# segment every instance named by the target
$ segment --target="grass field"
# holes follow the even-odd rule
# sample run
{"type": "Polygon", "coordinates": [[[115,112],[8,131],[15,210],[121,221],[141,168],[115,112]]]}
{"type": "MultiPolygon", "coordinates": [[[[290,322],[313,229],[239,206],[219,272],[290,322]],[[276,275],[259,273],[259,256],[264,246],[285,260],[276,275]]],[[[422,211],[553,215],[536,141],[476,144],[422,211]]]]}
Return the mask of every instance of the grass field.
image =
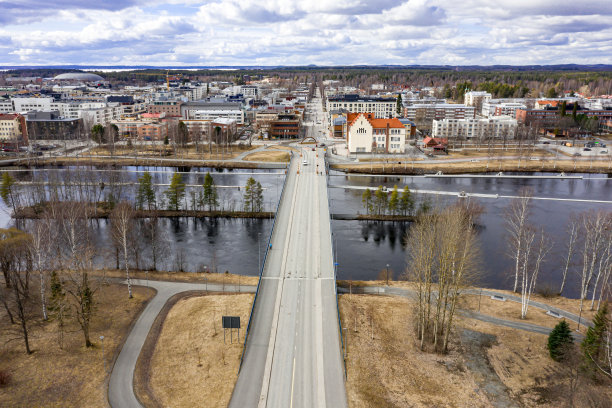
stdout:
{"type": "Polygon", "coordinates": [[[140,287],[133,287],[133,299],[128,299],[126,286],[117,284],[102,285],[95,296],[95,314],[92,320],[90,337],[95,346],[88,348],[84,347],[83,335],[74,319],[70,320],[64,335],[63,348],[59,348],[56,321],[44,322],[39,318],[31,324],[31,346],[34,351],[30,356],[25,353],[23,342],[15,328],[8,320],[4,308],[0,309],[0,370],[9,373],[11,380],[8,385],[0,388],[0,407],[108,407],[107,394],[107,384],[109,375],[104,372],[100,336],[104,335],[104,353],[106,361],[106,368],[109,373],[113,362],[133,322],[155,292],[151,289],[140,287]]]}

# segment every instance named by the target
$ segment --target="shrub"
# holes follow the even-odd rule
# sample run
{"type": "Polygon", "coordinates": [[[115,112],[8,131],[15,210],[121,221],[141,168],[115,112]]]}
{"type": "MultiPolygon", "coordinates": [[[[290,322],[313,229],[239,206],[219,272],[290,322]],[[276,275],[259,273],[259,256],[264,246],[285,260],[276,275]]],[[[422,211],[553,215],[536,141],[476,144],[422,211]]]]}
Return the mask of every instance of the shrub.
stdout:
{"type": "Polygon", "coordinates": [[[11,376],[10,375],[7,371],[3,370],[0,370],[0,387],[3,387],[9,384],[11,380],[11,376]]]}

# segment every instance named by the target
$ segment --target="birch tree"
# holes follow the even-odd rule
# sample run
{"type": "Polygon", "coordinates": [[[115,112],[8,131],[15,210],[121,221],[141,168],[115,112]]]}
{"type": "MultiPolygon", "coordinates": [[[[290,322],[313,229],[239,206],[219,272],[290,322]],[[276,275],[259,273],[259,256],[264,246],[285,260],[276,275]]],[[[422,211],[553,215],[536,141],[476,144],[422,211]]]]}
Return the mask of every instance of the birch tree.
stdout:
{"type": "Polygon", "coordinates": [[[112,234],[113,238],[117,243],[123,254],[123,258],[128,290],[129,299],[133,298],[131,282],[129,271],[129,256],[130,242],[131,238],[130,233],[133,227],[133,222],[134,212],[130,204],[126,202],[120,202],[113,210],[111,214],[111,218],[112,234]]]}
{"type": "Polygon", "coordinates": [[[519,272],[521,267],[521,263],[526,259],[524,255],[526,234],[531,207],[531,201],[532,193],[531,189],[523,188],[519,192],[519,197],[513,199],[505,211],[504,216],[509,244],[509,255],[514,261],[514,278],[513,291],[517,293],[519,282],[519,272]]]}
{"type": "Polygon", "coordinates": [[[523,241],[522,258],[519,262],[520,266],[519,270],[521,295],[521,318],[525,319],[528,311],[530,298],[535,288],[541,267],[547,255],[552,247],[551,240],[548,238],[543,229],[540,230],[538,238],[538,233],[533,226],[529,225],[525,230],[523,241]]]}
{"type": "Polygon", "coordinates": [[[45,290],[47,285],[46,280],[46,270],[45,266],[48,255],[48,251],[50,247],[50,243],[48,239],[48,233],[45,222],[39,220],[34,220],[31,228],[30,229],[30,239],[28,242],[28,249],[33,262],[34,268],[38,273],[40,281],[40,290],[42,313],[44,321],[48,319],[47,310],[47,303],[45,290]]]}
{"type": "Polygon", "coordinates": [[[562,275],[562,280],[559,292],[559,295],[561,295],[565,287],[567,275],[569,269],[572,264],[572,261],[576,251],[577,240],[579,227],[578,221],[575,217],[571,216],[569,223],[566,230],[567,241],[566,246],[566,255],[564,259],[564,267],[562,275]]]}

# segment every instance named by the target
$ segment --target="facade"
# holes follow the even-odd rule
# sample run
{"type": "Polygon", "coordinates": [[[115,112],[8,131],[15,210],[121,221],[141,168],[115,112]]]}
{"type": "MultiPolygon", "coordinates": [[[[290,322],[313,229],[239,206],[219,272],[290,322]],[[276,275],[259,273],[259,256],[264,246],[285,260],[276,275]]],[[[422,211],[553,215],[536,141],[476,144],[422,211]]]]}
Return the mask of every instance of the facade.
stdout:
{"type": "Polygon", "coordinates": [[[416,104],[404,107],[404,117],[410,119],[411,121],[424,122],[448,118],[455,119],[475,118],[475,108],[469,106],[458,104],[416,104]]]}
{"type": "Polygon", "coordinates": [[[28,138],[27,128],[25,118],[24,116],[17,114],[0,114],[0,141],[5,142],[10,141],[23,143],[27,144],[28,138]]]}
{"type": "Polygon", "coordinates": [[[363,97],[359,95],[349,94],[350,95],[331,96],[327,99],[326,106],[326,111],[329,112],[343,109],[352,113],[370,113],[374,114],[376,118],[391,118],[397,116],[396,107],[397,102],[396,98],[363,97]]]}
{"type": "Polygon", "coordinates": [[[30,140],[79,140],[85,137],[85,133],[82,119],[65,119],[60,117],[58,111],[53,112],[28,112],[26,123],[28,135],[30,140]]]}
{"type": "MultiPolygon", "coordinates": [[[[559,113],[558,109],[516,109],[516,118],[519,123],[529,124],[533,122],[541,122],[554,121],[559,117],[559,113]]],[[[589,117],[597,117],[602,123],[608,120],[612,120],[612,110],[578,110],[576,114],[583,114],[589,117]]]]}
{"type": "Polygon", "coordinates": [[[224,118],[235,119],[239,125],[244,124],[244,112],[241,103],[235,102],[198,101],[194,102],[189,102],[182,104],[180,108],[181,112],[181,118],[186,119],[213,120],[219,117],[224,118]]]}
{"type": "Polygon", "coordinates": [[[496,105],[492,116],[507,116],[516,117],[516,109],[526,109],[526,105],[521,103],[501,103],[496,105]]]}
{"type": "Polygon", "coordinates": [[[396,118],[388,119],[377,119],[374,113],[360,113],[355,116],[349,114],[347,119],[348,123],[347,130],[347,145],[350,153],[404,153],[405,149],[406,133],[406,129],[402,123],[396,118]]]}
{"type": "Polygon", "coordinates": [[[299,137],[300,133],[300,127],[301,121],[299,116],[295,114],[279,114],[276,120],[270,121],[269,134],[269,138],[288,139],[294,139],[299,137]]]}
{"type": "Polygon", "coordinates": [[[182,101],[155,101],[147,106],[147,113],[165,113],[169,117],[181,117],[181,109],[182,101]]]}
{"type": "Polygon", "coordinates": [[[512,138],[517,127],[517,120],[508,116],[500,116],[486,119],[476,119],[472,118],[466,119],[452,119],[434,120],[432,124],[432,136],[435,138],[453,138],[476,139],[482,140],[488,138],[512,138]]]}
{"type": "Polygon", "coordinates": [[[168,123],[148,123],[141,126],[137,128],[137,136],[139,140],[164,140],[168,133],[168,123]]]}
{"type": "Polygon", "coordinates": [[[12,99],[14,112],[19,113],[26,113],[32,111],[51,111],[51,103],[53,102],[53,98],[47,97],[38,98],[36,97],[17,97],[12,99]]]}
{"type": "Polygon", "coordinates": [[[475,107],[478,112],[480,112],[482,107],[483,103],[487,102],[491,99],[492,95],[490,93],[482,91],[472,91],[464,93],[464,105],[469,106],[475,107]]]}

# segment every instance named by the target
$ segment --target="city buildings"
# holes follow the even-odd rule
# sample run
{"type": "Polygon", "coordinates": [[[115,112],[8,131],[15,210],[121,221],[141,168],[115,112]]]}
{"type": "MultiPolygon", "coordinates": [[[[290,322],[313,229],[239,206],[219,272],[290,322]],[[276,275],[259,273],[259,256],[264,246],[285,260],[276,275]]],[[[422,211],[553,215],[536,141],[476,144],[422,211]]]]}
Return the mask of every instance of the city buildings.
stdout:
{"type": "Polygon", "coordinates": [[[396,98],[363,97],[356,94],[343,95],[331,96],[327,98],[326,107],[327,112],[342,109],[352,113],[372,113],[377,118],[391,118],[397,116],[396,111],[397,102],[396,98]]]}
{"type": "Polygon", "coordinates": [[[480,119],[471,118],[461,119],[450,119],[434,120],[432,124],[432,136],[435,138],[444,138],[448,139],[452,138],[471,139],[483,140],[489,138],[513,138],[517,127],[517,120],[509,116],[497,116],[492,118],[480,119]]]}
{"type": "Polygon", "coordinates": [[[27,145],[28,141],[28,135],[26,123],[24,116],[17,114],[0,114],[0,141],[4,143],[7,142],[16,142],[27,145]]]}

